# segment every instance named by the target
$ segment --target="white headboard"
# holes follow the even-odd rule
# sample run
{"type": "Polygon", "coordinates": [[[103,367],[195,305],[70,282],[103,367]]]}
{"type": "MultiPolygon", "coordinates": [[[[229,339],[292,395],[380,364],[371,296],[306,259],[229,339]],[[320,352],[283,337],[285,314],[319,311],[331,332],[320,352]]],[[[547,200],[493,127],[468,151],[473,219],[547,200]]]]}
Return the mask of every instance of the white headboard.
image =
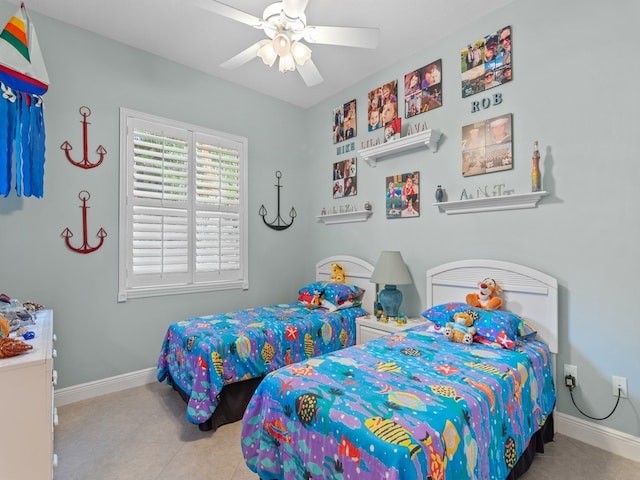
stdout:
{"type": "Polygon", "coordinates": [[[547,343],[552,353],[558,353],[558,294],[557,279],[531,268],[512,263],[494,260],[472,259],[447,263],[427,270],[426,277],[427,290],[426,295],[427,307],[449,302],[464,302],[467,293],[477,292],[478,287],[477,282],[488,277],[493,278],[502,288],[503,309],[519,315],[537,329],[539,337],[547,343]]]}
{"type": "Polygon", "coordinates": [[[375,298],[375,293],[376,284],[369,282],[375,266],[364,260],[356,257],[344,255],[337,255],[320,260],[316,265],[316,280],[321,281],[329,281],[332,273],[331,264],[336,263],[340,264],[344,270],[346,278],[346,283],[357,285],[365,290],[365,293],[362,300],[362,308],[371,314],[375,298]]]}

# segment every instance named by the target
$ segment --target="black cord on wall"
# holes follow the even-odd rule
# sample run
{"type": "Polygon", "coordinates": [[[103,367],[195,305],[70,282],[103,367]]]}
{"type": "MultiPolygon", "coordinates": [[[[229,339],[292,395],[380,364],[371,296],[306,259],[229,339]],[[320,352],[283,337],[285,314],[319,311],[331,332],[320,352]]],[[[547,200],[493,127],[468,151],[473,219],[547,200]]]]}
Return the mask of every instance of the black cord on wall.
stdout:
{"type": "Polygon", "coordinates": [[[565,385],[569,390],[570,395],[573,403],[576,408],[581,414],[590,419],[599,421],[604,420],[610,417],[616,410],[620,400],[621,396],[621,390],[622,389],[618,388],[618,394],[616,402],[611,412],[607,416],[599,418],[591,416],[585,413],[580,409],[576,403],[574,398],[572,392],[575,387],[575,378],[571,375],[565,375],[565,385]]]}

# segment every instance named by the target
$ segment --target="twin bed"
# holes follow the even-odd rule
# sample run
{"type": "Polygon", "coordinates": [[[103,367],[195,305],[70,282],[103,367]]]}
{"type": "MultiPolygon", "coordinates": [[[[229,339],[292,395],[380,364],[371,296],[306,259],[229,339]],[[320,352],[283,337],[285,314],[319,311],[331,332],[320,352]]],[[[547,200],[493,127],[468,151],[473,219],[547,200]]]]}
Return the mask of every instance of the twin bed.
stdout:
{"type": "Polygon", "coordinates": [[[505,262],[474,260],[444,264],[427,272],[427,309],[424,313],[432,322],[325,355],[268,374],[258,387],[244,414],[241,443],[247,465],[263,479],[323,478],[328,479],[493,479],[518,478],[553,434],[552,414],[555,405],[554,356],[557,351],[557,281],[541,272],[505,262]],[[493,278],[503,287],[504,312],[480,311],[476,324],[483,343],[464,344],[449,342],[442,334],[443,326],[455,312],[468,310],[469,305],[457,303],[485,277],[493,278]]]}
{"type": "MultiPolygon", "coordinates": [[[[358,306],[330,313],[323,309],[309,310],[296,302],[279,309],[267,307],[176,322],[167,332],[158,364],[158,380],[167,379],[187,400],[187,419],[207,428],[242,419],[242,449],[248,467],[262,479],[289,479],[312,478],[337,479],[375,478],[386,479],[511,479],[519,477],[553,436],[553,411],[555,404],[555,357],[558,345],[557,280],[541,272],[515,264],[489,260],[468,260],[445,264],[427,271],[426,323],[355,346],[355,318],[366,312],[358,306]],[[444,325],[454,313],[470,309],[461,302],[485,276],[495,279],[502,287],[503,309],[499,312],[478,311],[478,334],[473,344],[453,343],[443,336],[444,325]],[[295,346],[280,330],[278,324],[302,327],[311,321],[308,333],[317,343],[329,345],[327,350],[295,346]],[[238,366],[239,352],[261,352],[248,366],[238,366]],[[336,331],[346,332],[341,341],[333,342],[336,331]]],[[[341,263],[347,273],[347,283],[357,283],[368,292],[361,305],[371,311],[376,287],[368,281],[373,266],[355,257],[331,257],[318,263],[316,280],[329,280],[332,263],[341,263]]]]}
{"type": "Polygon", "coordinates": [[[158,360],[157,377],[159,381],[167,381],[183,398],[187,404],[186,418],[203,430],[215,429],[224,424],[240,420],[252,394],[264,375],[281,367],[355,344],[356,332],[355,319],[372,308],[376,290],[369,280],[374,267],[364,260],[350,256],[331,256],[316,263],[315,281],[329,282],[333,273],[332,264],[340,264],[346,275],[346,284],[364,290],[361,300],[362,307],[356,306],[331,312],[325,308],[309,308],[298,300],[298,292],[292,292],[293,302],[187,319],[170,325],[165,335],[158,360]]]}

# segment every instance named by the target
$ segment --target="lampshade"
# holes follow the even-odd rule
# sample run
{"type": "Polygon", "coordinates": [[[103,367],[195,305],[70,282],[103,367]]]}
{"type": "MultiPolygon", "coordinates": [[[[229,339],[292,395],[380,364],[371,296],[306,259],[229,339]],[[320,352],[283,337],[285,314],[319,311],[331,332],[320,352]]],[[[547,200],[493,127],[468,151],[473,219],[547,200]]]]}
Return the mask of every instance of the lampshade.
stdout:
{"type": "Polygon", "coordinates": [[[288,71],[294,71],[296,67],[295,68],[295,63],[293,57],[290,53],[287,54],[283,56],[280,56],[279,65],[279,72],[284,73],[288,71]]]}
{"type": "Polygon", "coordinates": [[[271,66],[273,65],[278,55],[275,51],[271,40],[262,40],[260,43],[261,45],[257,52],[257,54],[263,61],[266,65],[271,66]]]}
{"type": "Polygon", "coordinates": [[[288,36],[281,33],[276,35],[273,39],[273,48],[276,53],[281,57],[286,55],[290,53],[291,42],[288,36]]]}
{"type": "Polygon", "coordinates": [[[296,41],[291,44],[291,53],[294,59],[298,65],[303,65],[306,61],[310,59],[312,51],[308,46],[300,42],[296,41]]]}
{"type": "Polygon", "coordinates": [[[385,316],[392,318],[398,317],[399,311],[403,296],[401,292],[397,290],[396,285],[404,285],[412,283],[412,279],[407,267],[399,251],[382,251],[370,280],[371,282],[376,283],[385,284],[385,288],[378,293],[378,300],[382,307],[385,316]]]}
{"type": "Polygon", "coordinates": [[[412,279],[408,269],[399,251],[382,251],[370,280],[373,283],[399,285],[406,285],[412,283],[412,279]]]}

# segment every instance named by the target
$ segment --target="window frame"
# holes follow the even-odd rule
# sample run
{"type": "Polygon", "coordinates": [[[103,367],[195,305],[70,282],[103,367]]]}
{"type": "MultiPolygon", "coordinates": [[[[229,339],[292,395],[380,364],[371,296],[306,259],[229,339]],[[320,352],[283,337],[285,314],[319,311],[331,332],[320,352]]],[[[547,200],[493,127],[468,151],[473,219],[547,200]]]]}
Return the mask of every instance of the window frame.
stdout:
{"type": "MultiPolygon", "coordinates": [[[[239,289],[248,289],[248,145],[247,138],[218,131],[187,123],[125,108],[120,108],[120,167],[119,190],[118,302],[124,302],[130,299],[179,294],[239,289]],[[187,255],[188,271],[172,280],[167,279],[172,275],[159,273],[153,282],[154,274],[133,275],[134,242],[133,237],[134,209],[155,208],[162,211],[162,207],[155,206],[147,200],[133,197],[134,190],[133,173],[135,164],[133,149],[133,133],[135,125],[150,124],[158,127],[158,131],[182,131],[187,141],[187,199],[182,205],[186,210],[188,251],[187,255]],[[219,272],[218,279],[198,280],[199,275],[196,271],[196,222],[198,214],[203,212],[203,203],[196,204],[196,168],[198,164],[198,151],[195,146],[198,139],[214,138],[219,140],[221,145],[233,145],[238,152],[238,192],[239,268],[232,270],[229,279],[229,272],[219,272]]],[[[225,210],[222,206],[219,210],[210,210],[215,217],[225,210]]],[[[208,277],[215,277],[215,274],[209,274],[208,277]]]]}

